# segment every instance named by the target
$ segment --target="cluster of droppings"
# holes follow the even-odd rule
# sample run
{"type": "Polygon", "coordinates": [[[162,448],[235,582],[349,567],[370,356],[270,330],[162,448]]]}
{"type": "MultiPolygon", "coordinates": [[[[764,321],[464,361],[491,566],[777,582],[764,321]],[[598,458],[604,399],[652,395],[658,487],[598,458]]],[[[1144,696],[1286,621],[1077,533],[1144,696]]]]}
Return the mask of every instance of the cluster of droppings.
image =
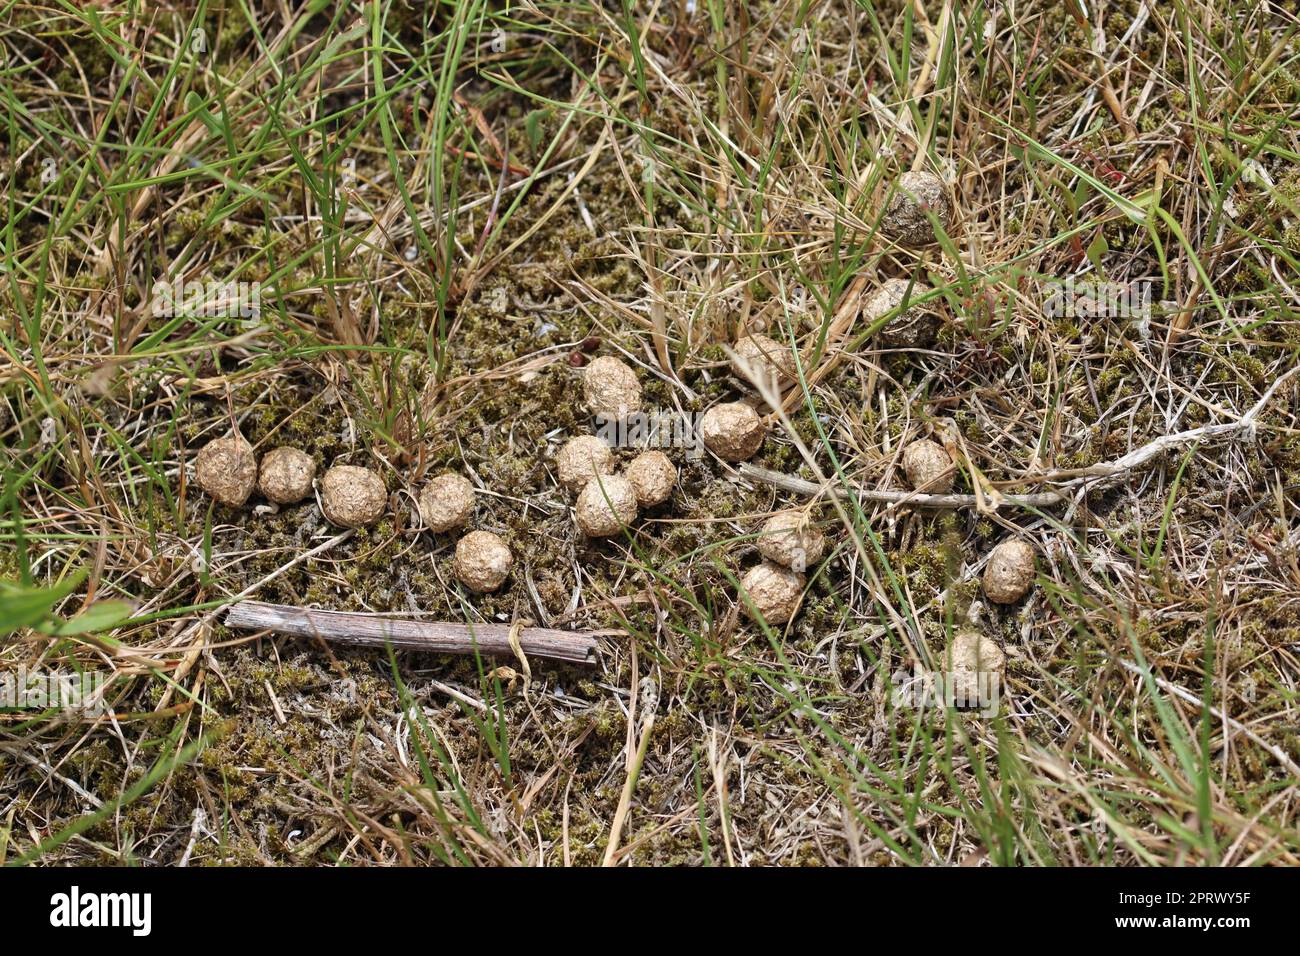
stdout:
{"type": "MultiPolygon", "coordinates": [[[[300,449],[289,446],[274,447],[259,462],[253,447],[241,434],[235,434],[209,441],[194,458],[195,481],[203,491],[220,504],[234,508],[245,505],[255,489],[276,506],[296,504],[309,496],[315,482],[316,464],[314,459],[300,449]]],[[[342,464],[329,468],[320,480],[321,511],[330,522],[340,527],[356,529],[372,525],[383,515],[388,503],[387,489],[378,473],[364,467],[342,464]]]]}
{"type": "MultiPolygon", "coordinates": [[[[618,535],[634,522],[642,509],[661,504],[670,498],[678,479],[677,469],[667,455],[659,451],[647,451],[637,456],[620,475],[615,473],[616,463],[612,449],[601,437],[582,435],[568,439],[555,458],[560,485],[578,495],[573,513],[578,530],[588,538],[604,538],[618,535]]],[[[582,376],[585,408],[603,424],[619,424],[641,410],[643,399],[642,387],[635,371],[620,359],[610,356],[601,356],[592,361],[582,376]]]]}

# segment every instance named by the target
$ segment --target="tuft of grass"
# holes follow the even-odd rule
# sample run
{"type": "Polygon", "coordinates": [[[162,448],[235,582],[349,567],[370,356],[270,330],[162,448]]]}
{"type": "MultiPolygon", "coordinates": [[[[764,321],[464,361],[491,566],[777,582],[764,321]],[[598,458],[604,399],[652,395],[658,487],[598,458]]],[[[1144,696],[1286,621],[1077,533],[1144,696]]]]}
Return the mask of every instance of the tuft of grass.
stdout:
{"type": "Polygon", "coordinates": [[[957,452],[963,492],[1024,491],[1057,484],[1162,436],[1237,419],[1299,360],[1295,18],[1274,6],[1106,4],[1095,23],[1061,4],[982,5],[849,2],[601,4],[578,0],[272,5],[212,3],[152,12],[10,1],[0,5],[0,670],[105,674],[112,716],[0,708],[0,861],[24,864],[1260,865],[1297,863],[1296,514],[1300,484],[1295,381],[1282,387],[1250,436],[1187,446],[1057,509],[929,512],[868,502],[860,487],[898,487],[902,446],[932,434],[957,452]],[[738,397],[768,406],[771,432],[755,463],[823,485],[812,503],[671,448],[681,476],[672,501],[605,543],[577,537],[548,455],[590,425],[575,402],[580,364],[596,350],[634,363],[651,407],[690,414],[738,397]],[[239,594],[303,605],[600,630],[605,640],[596,671],[350,651],[226,631],[219,611],[239,594]],[[396,505],[374,529],[337,537],[314,506],[229,510],[197,495],[189,466],[198,447],[236,426],[261,450],[293,443],[319,463],[366,463],[382,473],[396,505]],[[782,629],[749,621],[737,587],[768,513],[807,503],[834,540],[831,557],[809,573],[801,614],[782,629]],[[421,533],[410,506],[426,475],[461,470],[481,489],[475,521],[509,540],[518,565],[502,592],[471,597],[448,574],[454,539],[421,533]],[[909,682],[969,626],[1000,644],[1008,664],[996,715],[909,705],[909,682]],[[897,247],[877,227],[898,175],[924,167],[948,180],[958,214],[932,247],[897,247]],[[879,282],[896,276],[931,290],[908,300],[944,318],[928,348],[884,352],[857,307],[879,282]],[[762,396],[728,373],[726,347],[752,328],[798,349],[798,386],[762,396]],[[1149,315],[1064,316],[1043,306],[1062,279],[1151,285],[1149,315]],[[1039,550],[1033,595],[1007,609],[983,602],[978,579],[988,550],[1013,534],[1039,550]],[[242,317],[203,302],[155,309],[169,283],[256,282],[258,311],[242,317]]]}

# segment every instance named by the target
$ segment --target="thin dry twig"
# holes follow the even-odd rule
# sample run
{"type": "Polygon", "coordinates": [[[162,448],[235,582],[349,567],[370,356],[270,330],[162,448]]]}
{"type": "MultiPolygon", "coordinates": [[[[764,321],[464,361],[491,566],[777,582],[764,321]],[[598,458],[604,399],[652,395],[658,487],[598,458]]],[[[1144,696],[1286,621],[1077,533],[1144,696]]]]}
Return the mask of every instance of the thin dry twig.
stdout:
{"type": "MultiPolygon", "coordinates": [[[[939,509],[976,507],[977,496],[965,494],[936,494],[855,487],[852,493],[861,500],[897,505],[939,509]]],[[[789,492],[813,496],[825,493],[847,498],[849,493],[843,489],[798,478],[747,463],[741,463],[738,469],[743,476],[789,492]]],[[[1062,503],[1064,496],[1055,491],[1026,495],[1003,495],[1001,503],[1030,508],[1042,508],[1062,503]]]]}
{"type": "MultiPolygon", "coordinates": [[[[517,654],[510,638],[511,627],[506,625],[411,621],[351,612],[308,609],[246,600],[231,607],[224,621],[228,627],[269,631],[299,637],[318,637],[325,640],[370,647],[383,647],[389,644],[397,648],[461,655],[480,653],[490,656],[512,658],[517,654]]],[[[598,641],[592,634],[542,628],[524,627],[518,633],[519,644],[529,657],[591,665],[597,662],[598,641]]]]}
{"type": "MultiPolygon", "coordinates": [[[[1161,436],[1114,460],[1090,466],[1078,477],[1066,482],[1057,490],[1022,495],[1002,494],[994,507],[1009,505],[1025,508],[1044,508],[1065,502],[1072,490],[1091,491],[1113,482],[1170,450],[1202,441],[1243,437],[1252,438],[1260,415],[1281,386],[1300,370],[1300,365],[1277,379],[1257,402],[1243,415],[1234,421],[1209,425],[1161,436]]],[[[983,500],[970,494],[935,494],[856,487],[853,492],[860,500],[935,509],[979,507],[983,500]]],[[[738,469],[744,476],[790,492],[812,496],[831,493],[844,499],[849,493],[843,489],[798,478],[743,462],[738,469]]]]}

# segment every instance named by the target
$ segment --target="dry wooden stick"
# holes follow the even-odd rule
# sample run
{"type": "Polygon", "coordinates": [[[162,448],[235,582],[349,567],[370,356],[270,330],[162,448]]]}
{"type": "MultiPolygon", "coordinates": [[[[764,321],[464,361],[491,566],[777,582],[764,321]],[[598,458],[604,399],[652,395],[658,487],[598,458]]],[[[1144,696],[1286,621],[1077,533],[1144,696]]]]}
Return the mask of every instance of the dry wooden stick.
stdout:
{"type": "MultiPolygon", "coordinates": [[[[384,647],[389,644],[396,648],[451,654],[469,655],[478,652],[488,656],[515,658],[516,654],[510,642],[510,626],[495,624],[471,625],[396,619],[350,612],[308,609],[245,600],[231,607],[224,621],[228,627],[270,631],[298,637],[318,637],[324,640],[370,647],[384,647]]],[[[527,657],[590,665],[597,663],[597,639],[590,634],[526,626],[519,631],[519,645],[527,657]]]]}

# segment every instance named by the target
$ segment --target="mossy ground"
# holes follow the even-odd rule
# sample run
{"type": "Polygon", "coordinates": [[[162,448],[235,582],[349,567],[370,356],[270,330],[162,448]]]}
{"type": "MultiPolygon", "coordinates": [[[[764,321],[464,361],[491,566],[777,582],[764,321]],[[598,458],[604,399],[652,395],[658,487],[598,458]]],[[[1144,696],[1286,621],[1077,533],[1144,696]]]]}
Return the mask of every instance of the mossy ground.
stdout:
{"type": "MultiPolygon", "coordinates": [[[[779,633],[749,623],[734,593],[764,515],[799,500],[681,448],[673,501],[644,514],[628,538],[593,543],[578,536],[550,459],[564,439],[592,430],[579,398],[582,365],[592,354],[624,354],[638,365],[648,408],[693,412],[753,394],[728,372],[725,348],[742,324],[795,329],[809,355],[855,277],[919,276],[941,291],[945,326],[933,350],[884,355],[853,334],[828,353],[839,363],[770,435],[753,464],[809,480],[839,469],[870,487],[898,487],[898,448],[948,421],[983,480],[1015,492],[1037,477],[1114,459],[1160,435],[1240,416],[1297,358],[1300,324],[1280,272],[1293,267],[1296,173],[1269,105],[1294,94],[1293,70],[1275,68],[1250,95],[1177,89],[1192,76],[1238,75],[1226,33],[1212,75],[1168,52],[1182,34],[1158,17],[1128,40],[1124,61],[1161,84],[1127,134],[1094,92],[1089,30],[1059,4],[1032,4],[1012,23],[956,14],[935,82],[919,93],[928,32],[915,26],[908,73],[895,73],[907,3],[836,9],[798,27],[787,4],[755,4],[719,25],[668,9],[632,43],[589,4],[564,5],[562,18],[483,6],[483,23],[382,3],[394,70],[381,108],[355,36],[337,61],[312,57],[349,25],[307,15],[275,69],[257,67],[252,31],[235,8],[214,4],[205,21],[210,55],[178,79],[206,106],[182,173],[161,175],[138,103],[115,115],[124,148],[74,197],[74,175],[48,190],[30,159],[2,169],[27,212],[14,218],[12,260],[27,264],[0,292],[9,357],[8,499],[23,525],[0,553],[0,574],[48,586],[81,569],[89,577],[58,611],[70,616],[85,597],[130,599],[142,616],[113,632],[123,648],[17,631],[0,661],[114,667],[118,727],[0,713],[0,735],[39,763],[0,750],[0,856],[59,862],[600,864],[613,838],[621,861],[644,864],[1071,863],[1294,860],[1295,782],[1267,749],[1218,722],[1226,714],[1300,761],[1292,647],[1300,638],[1293,517],[1300,470],[1293,383],[1264,414],[1251,440],[1183,446],[1122,482],[1048,513],[816,507],[837,547],[810,577],[800,616],[779,633]],[[254,586],[258,600],[325,608],[602,630],[598,668],[500,661],[368,652],[228,631],[206,608],[254,586]],[[229,427],[231,410],[249,441],[378,469],[392,494],[386,517],[307,561],[294,560],[335,535],[312,501],[278,510],[214,507],[190,483],[192,452],[229,427]],[[971,620],[1007,651],[1007,698],[997,717],[900,707],[890,685],[971,620]],[[412,505],[424,478],[450,468],[481,488],[473,524],[504,536],[517,562],[500,592],[472,597],[449,572],[455,536],[421,532],[412,505]],[[952,249],[898,250],[873,237],[874,201],[917,151],[955,182],[962,209],[952,249]],[[264,283],[261,323],[148,316],[148,282],[176,267],[264,283]],[[1042,277],[1076,273],[1092,259],[1095,276],[1158,279],[1153,317],[1057,318],[1041,312],[1042,277]],[[1040,546],[1040,579],[1032,597],[1005,609],[981,600],[980,559],[1010,533],[1040,546]],[[1201,713],[1116,664],[1138,657],[1197,699],[1210,679],[1215,749],[1199,751],[1201,713]],[[1192,257],[1210,269],[1224,312],[1203,294],[1190,329],[1170,332],[1191,290],[1192,257]],[[623,833],[610,833],[647,711],[656,715],[623,833]],[[1123,217],[1107,190],[1135,200],[1159,183],[1168,217],[1123,217]],[[1237,179],[1242,142],[1254,144],[1275,191],[1237,179]],[[449,102],[435,81],[458,36],[465,41],[449,102]],[[1228,242],[1195,234],[1229,197],[1228,242]],[[132,788],[176,749],[187,755],[140,794],[132,788]],[[157,191],[138,221],[116,197],[138,198],[146,181],[157,191]],[[1233,102],[1232,141],[1204,116],[1233,102]],[[106,807],[94,826],[63,838],[78,818],[106,807]],[[489,43],[499,25],[511,36],[503,54],[489,43]],[[329,185],[344,159],[356,181],[329,185]],[[930,122],[929,142],[898,131],[930,122]],[[1191,183],[1194,161],[1216,182],[1191,183]]],[[[120,80],[122,67],[81,18],[17,7],[3,31],[25,69],[17,83],[41,104],[47,61],[62,96],[13,123],[16,157],[52,150],[49,128],[70,130],[58,165],[80,171],[87,145],[70,132],[120,80]]],[[[113,27],[161,79],[188,25],[176,16],[142,40],[126,18],[113,27]]],[[[1103,27],[1113,50],[1141,8],[1118,4],[1103,27]]],[[[188,113],[163,137],[172,150],[191,127],[188,113]]]]}

